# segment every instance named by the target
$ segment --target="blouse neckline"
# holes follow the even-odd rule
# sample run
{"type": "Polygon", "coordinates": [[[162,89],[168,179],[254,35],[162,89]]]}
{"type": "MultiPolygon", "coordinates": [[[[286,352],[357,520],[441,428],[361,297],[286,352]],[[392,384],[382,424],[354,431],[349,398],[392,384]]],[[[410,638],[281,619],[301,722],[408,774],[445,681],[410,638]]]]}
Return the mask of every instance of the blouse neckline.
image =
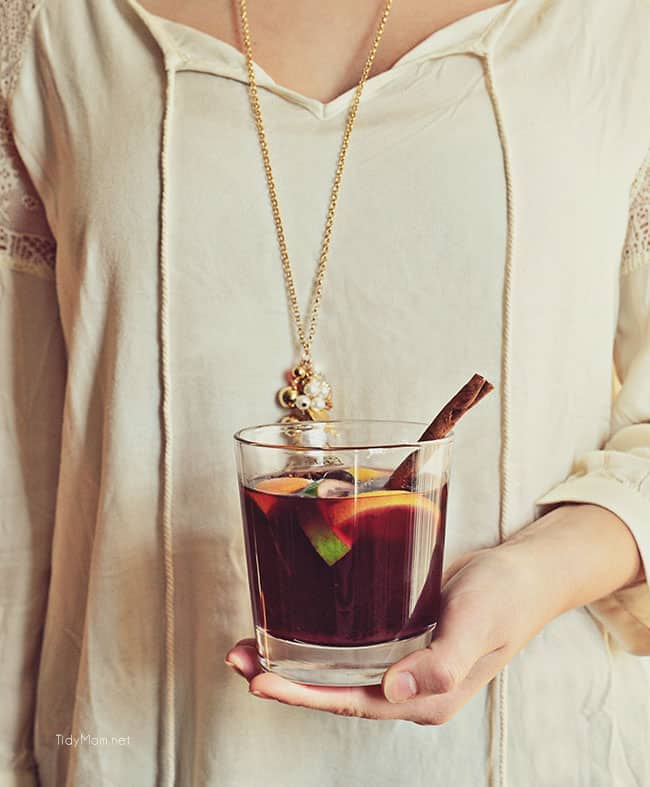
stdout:
{"type": "MultiPolygon", "coordinates": [[[[170,56],[176,71],[196,71],[249,84],[245,55],[232,45],[210,34],[186,24],[155,14],[144,8],[138,0],[127,0],[147,25],[165,54],[170,56]]],[[[405,66],[456,54],[482,54],[489,34],[517,0],[506,0],[497,5],[475,12],[435,31],[409,50],[388,69],[369,78],[364,89],[365,99],[395,79],[405,66]]],[[[305,108],[321,119],[338,114],[349,106],[355,87],[350,88],[326,103],[279,84],[259,64],[253,63],[258,87],[305,108]]]]}

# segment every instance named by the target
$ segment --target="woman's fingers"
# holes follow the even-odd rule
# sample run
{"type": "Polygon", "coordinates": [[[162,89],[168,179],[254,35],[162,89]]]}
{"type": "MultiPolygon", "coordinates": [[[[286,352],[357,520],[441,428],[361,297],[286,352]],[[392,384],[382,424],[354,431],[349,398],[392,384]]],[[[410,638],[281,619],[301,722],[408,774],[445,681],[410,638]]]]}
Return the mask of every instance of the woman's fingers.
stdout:
{"type": "Polygon", "coordinates": [[[251,681],[250,692],[260,698],[273,699],[292,706],[298,706],[349,716],[378,719],[392,719],[405,718],[405,710],[413,712],[415,709],[393,706],[386,702],[380,686],[362,687],[323,687],[298,684],[288,681],[273,673],[262,673],[251,681]]]}
{"type": "Polygon", "coordinates": [[[258,658],[255,639],[242,639],[226,655],[225,662],[245,678],[249,681],[262,670],[258,658]]]}
{"type": "Polygon", "coordinates": [[[386,702],[381,686],[347,688],[307,686],[288,681],[275,674],[263,672],[254,677],[250,684],[250,693],[262,699],[274,699],[288,705],[304,707],[346,716],[383,720],[407,720],[423,725],[439,725],[448,722],[466,702],[493,678],[507,660],[501,652],[486,655],[477,663],[464,681],[453,691],[446,694],[421,697],[400,703],[386,702]]]}
{"type": "Polygon", "coordinates": [[[421,696],[448,694],[453,691],[461,684],[476,662],[483,654],[477,653],[470,648],[458,649],[458,643],[454,643],[455,647],[450,646],[446,641],[432,643],[428,648],[413,653],[395,664],[385,673],[382,683],[385,698],[391,703],[400,703],[421,696]]]}
{"type": "Polygon", "coordinates": [[[476,663],[484,656],[500,647],[503,643],[494,640],[481,599],[471,594],[465,594],[448,601],[444,609],[439,627],[432,642],[427,648],[414,652],[397,662],[385,673],[382,684],[386,700],[395,703],[401,703],[419,696],[449,694],[461,685],[476,663]]]}

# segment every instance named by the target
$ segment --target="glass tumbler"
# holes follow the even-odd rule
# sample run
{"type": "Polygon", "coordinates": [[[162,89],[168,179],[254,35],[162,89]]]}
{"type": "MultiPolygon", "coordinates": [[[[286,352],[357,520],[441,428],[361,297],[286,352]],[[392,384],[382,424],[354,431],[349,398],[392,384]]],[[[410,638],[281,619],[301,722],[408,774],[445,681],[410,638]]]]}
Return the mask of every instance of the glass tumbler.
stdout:
{"type": "Polygon", "coordinates": [[[426,425],[418,423],[356,420],[262,425],[240,430],[235,437],[249,583],[257,649],[262,667],[295,681],[309,684],[346,686],[379,684],[387,667],[404,656],[430,643],[439,613],[447,500],[453,434],[441,440],[417,442],[426,425]],[[410,480],[396,489],[391,475],[407,461],[410,480]]]}

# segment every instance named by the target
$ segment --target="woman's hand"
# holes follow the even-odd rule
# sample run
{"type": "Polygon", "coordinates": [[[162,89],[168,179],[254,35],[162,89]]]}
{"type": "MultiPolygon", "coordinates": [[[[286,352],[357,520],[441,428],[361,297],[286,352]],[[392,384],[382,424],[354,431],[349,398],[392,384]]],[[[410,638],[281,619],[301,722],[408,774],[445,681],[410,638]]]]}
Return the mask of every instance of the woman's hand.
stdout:
{"type": "Polygon", "coordinates": [[[483,686],[487,683],[548,619],[545,603],[535,603],[535,588],[510,556],[495,548],[472,553],[447,571],[443,595],[443,606],[436,637],[429,647],[411,654],[395,664],[386,672],[381,686],[356,688],[324,688],[295,684],[274,674],[259,671],[254,643],[250,640],[239,643],[228,655],[227,660],[250,680],[250,691],[257,696],[273,698],[291,705],[299,705],[346,715],[385,719],[406,719],[422,724],[441,724],[448,720],[483,686]]]}
{"type": "Polygon", "coordinates": [[[431,645],[400,660],[385,673],[381,686],[348,688],[304,686],[260,670],[253,640],[241,640],[225,659],[249,681],[252,695],[344,715],[381,719],[402,719],[433,726],[450,720],[465,703],[493,678],[514,655],[552,618],[568,609],[586,603],[640,578],[640,561],[634,540],[620,519],[604,509],[587,504],[559,507],[519,533],[513,540],[499,546],[470,553],[454,563],[444,574],[441,616],[431,645]],[[610,561],[618,556],[621,562],[613,569],[610,561]],[[607,576],[591,576],[600,572],[607,576]]]}

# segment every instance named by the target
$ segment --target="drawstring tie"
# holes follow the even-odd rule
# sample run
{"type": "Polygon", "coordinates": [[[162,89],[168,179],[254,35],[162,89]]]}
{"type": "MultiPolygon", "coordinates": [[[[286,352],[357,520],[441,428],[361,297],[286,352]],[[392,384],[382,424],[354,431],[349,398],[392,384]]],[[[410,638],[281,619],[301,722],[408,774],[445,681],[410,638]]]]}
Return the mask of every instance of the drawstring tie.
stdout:
{"type": "Polygon", "coordinates": [[[159,271],[159,320],[162,435],[162,532],[164,569],[165,651],[165,670],[163,690],[162,746],[161,759],[162,778],[160,783],[165,787],[175,787],[176,741],[175,706],[175,578],[173,554],[172,507],[172,461],[173,457],[169,335],[168,204],[169,156],[171,122],[174,105],[176,77],[175,67],[166,60],[166,90],[161,152],[160,156],[161,178],[159,271]]]}
{"type": "MultiPolygon", "coordinates": [[[[515,235],[515,224],[511,158],[503,116],[495,84],[492,57],[492,52],[488,50],[480,53],[483,63],[486,86],[492,106],[502,152],[505,182],[507,228],[502,300],[501,384],[500,388],[501,418],[500,434],[501,442],[499,466],[500,490],[499,544],[506,540],[510,519],[510,489],[511,467],[510,429],[511,413],[511,374],[510,363],[512,343],[512,316],[513,258],[515,235]]],[[[491,757],[488,769],[489,787],[507,787],[507,742],[508,738],[507,715],[507,691],[508,669],[507,664],[491,683],[490,721],[491,757]]]]}

